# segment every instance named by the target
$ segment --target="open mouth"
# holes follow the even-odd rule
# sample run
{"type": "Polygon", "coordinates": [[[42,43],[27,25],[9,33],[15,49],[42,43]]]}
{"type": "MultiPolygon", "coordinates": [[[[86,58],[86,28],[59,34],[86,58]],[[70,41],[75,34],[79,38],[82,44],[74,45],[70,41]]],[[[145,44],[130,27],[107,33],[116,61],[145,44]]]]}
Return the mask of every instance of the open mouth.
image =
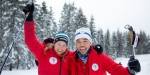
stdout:
{"type": "Polygon", "coordinates": [[[83,48],[79,50],[82,52],[87,51],[85,50],[87,49],[83,48]]]}
{"type": "Polygon", "coordinates": [[[86,50],[86,48],[85,47],[81,47],[80,50],[86,50]]]}
{"type": "Polygon", "coordinates": [[[58,52],[62,52],[64,50],[58,49],[58,52]]]}

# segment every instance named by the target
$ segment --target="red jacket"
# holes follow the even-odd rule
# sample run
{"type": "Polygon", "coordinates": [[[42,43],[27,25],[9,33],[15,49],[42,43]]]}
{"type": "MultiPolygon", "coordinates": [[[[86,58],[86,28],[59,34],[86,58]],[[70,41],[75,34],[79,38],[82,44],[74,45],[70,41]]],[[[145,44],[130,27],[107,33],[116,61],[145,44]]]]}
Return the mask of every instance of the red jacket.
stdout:
{"type": "Polygon", "coordinates": [[[27,45],[30,51],[31,51],[38,61],[39,65],[38,66],[38,74],[41,75],[73,75],[70,73],[72,73],[70,68],[69,68],[71,65],[71,54],[73,54],[69,52],[65,52],[67,53],[62,57],[56,54],[56,53],[53,48],[50,50],[45,54],[44,51],[44,47],[43,43],[39,42],[39,41],[36,36],[35,31],[35,25],[33,21],[30,22],[26,21],[25,20],[24,26],[25,42],[27,45]]]}
{"type": "Polygon", "coordinates": [[[77,55],[76,53],[76,71],[77,75],[106,75],[106,71],[110,73],[110,75],[130,75],[127,68],[122,67],[121,65],[116,63],[109,57],[103,53],[104,54],[97,54],[97,53],[94,49],[90,49],[88,56],[87,62],[85,63],[83,63],[77,55]]]}

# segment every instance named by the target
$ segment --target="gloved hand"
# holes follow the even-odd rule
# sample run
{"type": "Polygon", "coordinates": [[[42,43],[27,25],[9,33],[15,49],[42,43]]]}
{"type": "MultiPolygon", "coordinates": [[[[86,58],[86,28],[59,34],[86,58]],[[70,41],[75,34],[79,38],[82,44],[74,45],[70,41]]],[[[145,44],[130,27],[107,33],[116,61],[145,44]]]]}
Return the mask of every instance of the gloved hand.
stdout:
{"type": "Polygon", "coordinates": [[[100,54],[103,52],[103,47],[99,44],[95,45],[93,47],[99,55],[100,54]]]}
{"type": "Polygon", "coordinates": [[[27,4],[26,8],[25,6],[23,10],[23,11],[25,14],[26,16],[27,14],[26,21],[32,21],[33,19],[34,6],[33,2],[32,4],[27,4]]]}
{"type": "Polygon", "coordinates": [[[134,56],[131,56],[128,62],[128,69],[131,74],[131,75],[135,75],[136,73],[141,71],[141,68],[140,63],[136,58],[135,60],[134,56]]]}

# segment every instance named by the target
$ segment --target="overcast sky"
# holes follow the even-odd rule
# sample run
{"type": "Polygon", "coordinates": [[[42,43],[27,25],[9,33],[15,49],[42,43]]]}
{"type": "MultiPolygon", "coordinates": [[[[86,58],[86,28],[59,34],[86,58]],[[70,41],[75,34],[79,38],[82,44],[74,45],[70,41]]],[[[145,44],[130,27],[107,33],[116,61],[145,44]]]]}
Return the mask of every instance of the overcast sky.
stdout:
{"type": "Polygon", "coordinates": [[[67,3],[71,3],[74,2],[76,7],[84,9],[83,10],[83,11],[89,21],[91,15],[93,15],[94,16],[97,29],[100,28],[102,28],[105,32],[107,29],[111,29],[109,30],[113,31],[118,29],[123,32],[128,31],[124,29],[124,27],[127,23],[128,24],[132,25],[134,27],[135,31],[139,33],[139,30],[143,30],[150,35],[150,0],[37,0],[38,2],[36,3],[40,4],[43,2],[41,1],[46,1],[48,8],[50,5],[53,9],[56,20],[58,20],[60,16],[61,10],[62,12],[62,7],[65,2],[67,3]]]}

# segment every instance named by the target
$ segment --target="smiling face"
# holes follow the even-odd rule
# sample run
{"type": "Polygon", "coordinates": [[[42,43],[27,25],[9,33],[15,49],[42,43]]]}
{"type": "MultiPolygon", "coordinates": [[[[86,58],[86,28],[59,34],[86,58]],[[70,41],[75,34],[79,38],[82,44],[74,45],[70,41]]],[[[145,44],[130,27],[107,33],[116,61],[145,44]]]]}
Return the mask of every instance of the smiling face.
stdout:
{"type": "Polygon", "coordinates": [[[54,44],[54,49],[58,55],[61,55],[65,53],[67,49],[67,44],[63,41],[59,41],[54,44]]]}
{"type": "Polygon", "coordinates": [[[76,40],[76,47],[78,51],[82,54],[86,54],[91,45],[91,43],[88,39],[84,38],[80,38],[76,40]]]}

